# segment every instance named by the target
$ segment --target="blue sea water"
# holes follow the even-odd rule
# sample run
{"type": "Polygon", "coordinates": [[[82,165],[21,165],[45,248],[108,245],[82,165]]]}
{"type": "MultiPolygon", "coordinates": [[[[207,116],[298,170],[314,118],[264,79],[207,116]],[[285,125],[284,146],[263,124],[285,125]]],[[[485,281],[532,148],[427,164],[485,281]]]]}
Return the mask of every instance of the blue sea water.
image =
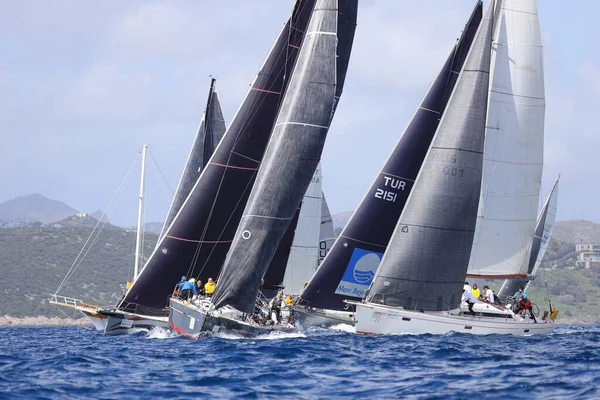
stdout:
{"type": "Polygon", "coordinates": [[[251,339],[223,336],[193,340],[175,336],[164,330],[143,331],[118,337],[105,337],[99,332],[71,326],[49,327],[0,327],[0,398],[98,398],[105,399],[146,398],[289,398],[293,399],[334,398],[515,399],[521,398],[566,399],[600,398],[600,325],[559,325],[552,335],[525,337],[501,336],[474,336],[465,334],[435,335],[364,336],[352,334],[350,327],[329,330],[319,329],[289,334],[272,335],[251,339]]]}

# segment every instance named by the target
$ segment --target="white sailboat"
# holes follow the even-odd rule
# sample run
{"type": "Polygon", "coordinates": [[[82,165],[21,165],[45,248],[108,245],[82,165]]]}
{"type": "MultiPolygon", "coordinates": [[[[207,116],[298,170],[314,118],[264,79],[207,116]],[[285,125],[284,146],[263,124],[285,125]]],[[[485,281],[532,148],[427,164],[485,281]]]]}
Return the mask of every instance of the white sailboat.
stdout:
{"type": "MultiPolygon", "coordinates": [[[[380,266],[364,301],[356,304],[356,333],[423,333],[442,334],[454,331],[475,334],[506,334],[525,335],[552,332],[555,322],[548,318],[536,322],[491,304],[477,303],[474,317],[460,308],[462,289],[470,259],[477,258],[481,253],[470,254],[475,239],[476,244],[483,237],[482,214],[487,216],[486,201],[477,209],[480,195],[495,184],[489,177],[500,170],[515,168],[513,163],[501,159],[495,168],[489,169],[489,147],[502,148],[504,129],[509,129],[518,136],[511,118],[519,94],[510,89],[535,86],[542,81],[537,70],[527,69],[532,76],[522,76],[517,73],[521,60],[530,61],[528,49],[532,48],[541,56],[541,48],[531,42],[517,41],[510,35],[531,34],[537,26],[535,1],[506,1],[489,6],[428,153],[380,266]],[[493,10],[496,14],[494,50],[491,54],[493,10]],[[488,140],[491,131],[497,131],[498,141],[488,140]],[[485,153],[483,142],[484,134],[486,138],[485,153]],[[501,101],[496,96],[505,96],[501,101]]],[[[512,224],[513,229],[528,229],[527,242],[532,238],[535,219],[512,224]]],[[[536,191],[535,198],[539,195],[539,183],[531,189],[524,188],[524,181],[518,187],[522,196],[511,196],[529,200],[529,191],[536,191]]],[[[514,149],[535,164],[537,149],[529,156],[527,147],[514,149]]],[[[529,254],[517,245],[507,246],[507,251],[524,256],[529,254]]],[[[540,101],[534,96],[525,95],[523,102],[540,101]]],[[[506,271],[495,268],[499,275],[507,275],[506,271]]],[[[485,222],[494,225],[499,217],[485,222]]],[[[493,205],[493,196],[487,196],[493,205]]],[[[543,135],[543,129],[535,133],[543,135]]]]}

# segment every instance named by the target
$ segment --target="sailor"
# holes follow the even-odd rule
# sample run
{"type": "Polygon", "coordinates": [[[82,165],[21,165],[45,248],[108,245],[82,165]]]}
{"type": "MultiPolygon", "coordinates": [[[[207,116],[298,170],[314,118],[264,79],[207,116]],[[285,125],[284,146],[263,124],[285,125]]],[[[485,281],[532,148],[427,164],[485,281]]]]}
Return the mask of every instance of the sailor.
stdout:
{"type": "Polygon", "coordinates": [[[477,285],[478,284],[474,284],[472,288],[472,295],[477,299],[479,299],[481,295],[481,292],[477,285]]]}
{"type": "Polygon", "coordinates": [[[208,282],[206,283],[204,287],[205,293],[207,297],[212,297],[215,290],[215,284],[213,278],[208,278],[208,282]]]}
{"type": "Polygon", "coordinates": [[[514,313],[517,314],[523,310],[527,311],[528,310],[530,314],[531,319],[533,319],[534,323],[537,323],[537,321],[532,308],[533,303],[526,297],[524,297],[519,300],[517,311],[514,313]]]}
{"type": "Polygon", "coordinates": [[[521,286],[518,290],[513,296],[515,300],[515,303],[518,303],[521,299],[526,298],[528,297],[521,286]]]}
{"type": "Polygon", "coordinates": [[[293,299],[291,295],[292,294],[288,294],[285,299],[285,304],[286,306],[290,306],[293,305],[293,299]]]}
{"type": "Polygon", "coordinates": [[[473,297],[472,291],[470,286],[469,286],[468,282],[465,282],[465,284],[463,288],[463,293],[461,301],[466,302],[468,306],[469,311],[473,317],[477,314],[473,311],[473,306],[477,300],[473,297]]]}
{"type": "Polygon", "coordinates": [[[487,286],[488,285],[484,286],[484,297],[486,301],[492,304],[494,304],[496,303],[495,298],[495,296],[492,290],[487,286]]]}
{"type": "Polygon", "coordinates": [[[183,284],[185,283],[187,279],[186,276],[182,276],[179,283],[176,286],[173,292],[173,295],[177,296],[181,292],[183,284]]]}
{"type": "Polygon", "coordinates": [[[281,310],[284,304],[283,298],[281,293],[278,293],[271,301],[269,305],[270,307],[270,315],[271,317],[274,312],[276,315],[277,323],[280,324],[282,319],[282,317],[281,310]]]}
{"type": "Polygon", "coordinates": [[[191,279],[183,283],[182,288],[180,292],[180,298],[184,300],[188,300],[192,297],[192,293],[194,298],[198,297],[197,296],[196,282],[194,278],[191,278],[191,279]]]}
{"type": "Polygon", "coordinates": [[[198,279],[196,283],[198,295],[201,296],[203,296],[205,294],[205,290],[200,279],[198,279]]]}

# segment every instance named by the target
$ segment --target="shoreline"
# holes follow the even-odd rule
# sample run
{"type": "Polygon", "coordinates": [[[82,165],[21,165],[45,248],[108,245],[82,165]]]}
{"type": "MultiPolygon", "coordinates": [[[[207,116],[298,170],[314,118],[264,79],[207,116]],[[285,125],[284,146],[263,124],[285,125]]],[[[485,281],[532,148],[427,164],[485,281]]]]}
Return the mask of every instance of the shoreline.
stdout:
{"type": "Polygon", "coordinates": [[[6,315],[0,317],[0,326],[93,326],[93,324],[85,318],[81,318],[76,320],[68,318],[39,316],[35,317],[14,317],[6,315]]]}

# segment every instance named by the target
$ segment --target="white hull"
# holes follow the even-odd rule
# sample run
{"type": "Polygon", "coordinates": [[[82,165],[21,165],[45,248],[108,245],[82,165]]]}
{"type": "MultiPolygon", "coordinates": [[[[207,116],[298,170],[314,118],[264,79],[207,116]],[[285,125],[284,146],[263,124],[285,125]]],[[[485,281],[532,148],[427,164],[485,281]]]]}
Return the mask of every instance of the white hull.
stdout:
{"type": "Polygon", "coordinates": [[[551,321],[539,321],[535,323],[531,320],[512,315],[507,313],[505,318],[497,317],[462,315],[455,315],[449,312],[430,312],[410,311],[400,308],[368,303],[356,303],[355,324],[357,333],[368,334],[446,334],[452,332],[475,334],[481,335],[494,334],[529,335],[551,333],[556,325],[551,321]]]}
{"type": "Polygon", "coordinates": [[[108,319],[106,316],[99,314],[95,312],[91,312],[83,310],[78,310],[94,325],[96,329],[100,331],[104,331],[106,327],[108,319]]]}
{"type": "Polygon", "coordinates": [[[117,311],[106,312],[108,317],[106,320],[106,326],[103,333],[108,336],[118,335],[127,333],[132,329],[151,329],[155,327],[169,328],[169,322],[168,317],[148,316],[117,311]]]}

